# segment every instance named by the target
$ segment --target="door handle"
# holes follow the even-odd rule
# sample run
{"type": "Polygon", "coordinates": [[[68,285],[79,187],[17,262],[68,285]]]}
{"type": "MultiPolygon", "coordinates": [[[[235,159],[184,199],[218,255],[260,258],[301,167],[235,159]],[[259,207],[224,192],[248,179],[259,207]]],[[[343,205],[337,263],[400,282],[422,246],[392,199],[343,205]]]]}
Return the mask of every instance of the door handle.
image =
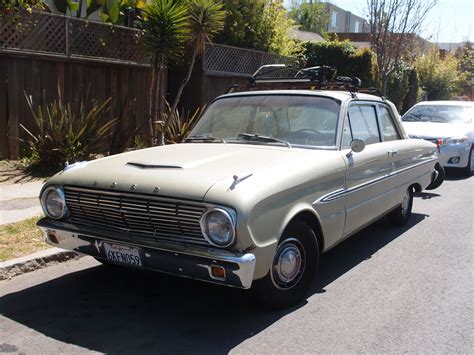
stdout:
{"type": "Polygon", "coordinates": [[[394,150],[391,150],[387,152],[389,157],[393,157],[397,155],[398,153],[398,152],[394,150]]]}

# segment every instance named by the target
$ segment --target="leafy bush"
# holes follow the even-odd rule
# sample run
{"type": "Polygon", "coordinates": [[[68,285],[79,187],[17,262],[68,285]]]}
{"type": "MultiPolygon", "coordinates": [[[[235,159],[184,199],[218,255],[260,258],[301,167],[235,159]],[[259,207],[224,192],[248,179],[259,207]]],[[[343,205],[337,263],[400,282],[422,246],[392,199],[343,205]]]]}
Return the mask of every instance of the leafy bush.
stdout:
{"type": "Polygon", "coordinates": [[[376,68],[373,52],[369,49],[358,49],[347,41],[325,41],[327,42],[312,43],[308,42],[304,44],[305,50],[305,58],[307,66],[314,66],[327,65],[337,68],[337,75],[351,76],[355,76],[360,78],[362,82],[362,86],[373,86],[376,68]]]}
{"type": "Polygon", "coordinates": [[[290,7],[289,16],[299,25],[302,30],[309,31],[321,34],[325,34],[329,20],[329,14],[327,10],[326,4],[321,2],[309,3],[293,0],[290,7]]]}
{"type": "Polygon", "coordinates": [[[408,92],[409,80],[408,75],[410,68],[403,63],[399,63],[399,64],[392,73],[389,78],[387,85],[386,96],[394,103],[397,108],[400,113],[402,110],[403,101],[406,96],[408,92]]]}
{"type": "Polygon", "coordinates": [[[292,55],[301,53],[301,47],[297,40],[290,37],[288,30],[294,25],[294,21],[289,18],[286,10],[282,2],[270,0],[224,0],[223,4],[227,14],[225,21],[224,28],[220,35],[215,38],[216,43],[274,53],[282,55],[292,55]]]}
{"type": "Polygon", "coordinates": [[[143,124],[139,125],[136,118],[135,105],[135,99],[131,100],[125,97],[117,106],[114,116],[116,119],[116,123],[113,127],[110,141],[109,152],[111,155],[123,152],[127,149],[136,146],[134,141],[139,134],[143,127],[143,124]]]}
{"type": "Polygon", "coordinates": [[[41,0],[2,0],[0,3],[0,13],[5,14],[19,10],[23,10],[30,13],[34,10],[43,10],[46,8],[46,4],[41,0]]]}
{"type": "Polygon", "coordinates": [[[29,129],[21,125],[30,137],[26,140],[31,150],[30,169],[48,173],[52,173],[61,169],[67,162],[72,163],[78,161],[90,159],[92,154],[96,152],[98,144],[108,136],[115,121],[105,118],[109,108],[110,98],[100,104],[95,100],[76,100],[66,103],[60,98],[47,105],[40,105],[35,109],[30,98],[25,95],[34,119],[34,126],[29,129]]]}
{"type": "Polygon", "coordinates": [[[459,60],[454,56],[449,54],[443,58],[441,58],[437,49],[433,47],[424,55],[417,60],[416,65],[419,75],[421,85],[426,93],[429,100],[437,100],[450,99],[461,93],[461,86],[464,79],[464,74],[459,72],[459,60]]]}
{"type": "Polygon", "coordinates": [[[459,70],[463,75],[463,79],[461,85],[463,90],[463,94],[470,98],[470,100],[474,100],[474,49],[471,42],[467,41],[464,45],[459,52],[459,70]]]}
{"type": "Polygon", "coordinates": [[[405,97],[404,97],[402,106],[400,111],[402,114],[404,113],[419,101],[421,95],[421,91],[418,74],[416,68],[411,68],[408,72],[408,90],[405,97]]]}

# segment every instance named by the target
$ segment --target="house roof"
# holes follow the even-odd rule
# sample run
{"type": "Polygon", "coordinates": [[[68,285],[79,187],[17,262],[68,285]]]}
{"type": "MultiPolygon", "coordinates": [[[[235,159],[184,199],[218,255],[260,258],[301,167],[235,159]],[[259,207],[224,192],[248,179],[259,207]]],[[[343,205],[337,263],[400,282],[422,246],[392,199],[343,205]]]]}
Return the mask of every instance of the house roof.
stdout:
{"type": "Polygon", "coordinates": [[[327,40],[322,37],[322,36],[316,33],[307,31],[300,30],[294,27],[290,30],[290,33],[289,33],[291,37],[299,40],[309,42],[313,42],[317,43],[318,42],[323,42],[327,40]]]}

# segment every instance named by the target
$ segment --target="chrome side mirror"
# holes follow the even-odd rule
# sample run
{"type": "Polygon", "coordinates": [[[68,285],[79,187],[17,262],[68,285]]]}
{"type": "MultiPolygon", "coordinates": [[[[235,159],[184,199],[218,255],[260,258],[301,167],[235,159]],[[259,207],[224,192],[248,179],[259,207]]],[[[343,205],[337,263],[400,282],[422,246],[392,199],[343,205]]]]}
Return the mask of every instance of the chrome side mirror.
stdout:
{"type": "Polygon", "coordinates": [[[351,150],[348,154],[347,152],[347,157],[349,157],[353,154],[351,153],[357,153],[362,152],[365,148],[365,142],[362,140],[357,138],[351,141],[350,148],[351,150]]]}

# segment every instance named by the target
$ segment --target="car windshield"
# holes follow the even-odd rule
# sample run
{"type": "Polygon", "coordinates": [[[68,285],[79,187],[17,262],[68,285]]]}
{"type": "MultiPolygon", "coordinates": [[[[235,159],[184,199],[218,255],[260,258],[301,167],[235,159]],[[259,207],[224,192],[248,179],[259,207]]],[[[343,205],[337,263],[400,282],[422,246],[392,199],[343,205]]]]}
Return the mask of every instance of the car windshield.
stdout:
{"type": "Polygon", "coordinates": [[[402,117],[402,121],[415,122],[429,122],[452,123],[472,123],[473,121],[474,111],[472,106],[456,105],[420,105],[414,107],[402,117]]]}
{"type": "Polygon", "coordinates": [[[188,137],[186,141],[191,142],[220,143],[224,142],[231,143],[264,144],[310,147],[334,147],[336,143],[336,134],[340,103],[334,99],[307,95],[270,95],[235,96],[219,99],[212,104],[188,137]]]}

